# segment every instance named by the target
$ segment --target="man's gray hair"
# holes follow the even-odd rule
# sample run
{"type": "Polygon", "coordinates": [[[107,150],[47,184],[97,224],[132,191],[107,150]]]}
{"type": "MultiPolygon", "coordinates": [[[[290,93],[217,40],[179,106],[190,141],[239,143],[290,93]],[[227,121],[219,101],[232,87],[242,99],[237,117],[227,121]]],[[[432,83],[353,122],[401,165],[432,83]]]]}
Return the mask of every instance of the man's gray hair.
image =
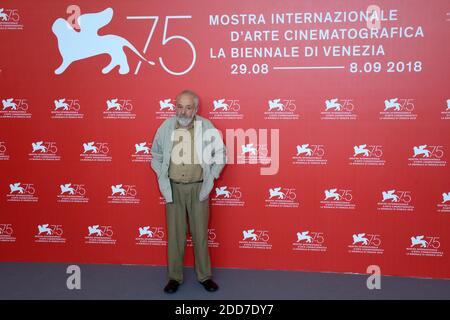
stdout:
{"type": "Polygon", "coordinates": [[[179,93],[176,97],[176,101],[178,101],[178,98],[182,96],[183,95],[191,95],[193,98],[194,104],[196,109],[198,109],[199,102],[199,98],[197,94],[194,91],[186,89],[179,93]]]}

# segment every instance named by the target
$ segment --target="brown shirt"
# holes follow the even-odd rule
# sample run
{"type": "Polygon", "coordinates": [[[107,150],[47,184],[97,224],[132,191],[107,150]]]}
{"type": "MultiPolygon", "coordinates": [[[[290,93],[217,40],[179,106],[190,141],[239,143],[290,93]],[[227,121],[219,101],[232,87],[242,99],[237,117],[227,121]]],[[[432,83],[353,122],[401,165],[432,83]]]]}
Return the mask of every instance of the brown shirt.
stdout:
{"type": "Polygon", "coordinates": [[[197,155],[195,151],[194,136],[194,128],[195,116],[188,129],[182,128],[177,121],[173,137],[173,146],[171,156],[171,161],[169,167],[169,178],[176,182],[188,183],[201,181],[203,174],[201,166],[199,163],[197,155]]]}

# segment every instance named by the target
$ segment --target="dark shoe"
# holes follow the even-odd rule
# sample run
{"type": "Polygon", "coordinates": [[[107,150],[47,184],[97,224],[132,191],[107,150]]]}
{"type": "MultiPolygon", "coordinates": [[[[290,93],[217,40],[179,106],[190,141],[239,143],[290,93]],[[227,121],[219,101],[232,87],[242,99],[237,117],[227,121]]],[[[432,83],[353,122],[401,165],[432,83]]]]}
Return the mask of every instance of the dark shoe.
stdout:
{"type": "Polygon", "coordinates": [[[166,293],[174,293],[178,290],[179,284],[179,282],[175,280],[169,280],[169,281],[165,287],[164,290],[166,293]]]}
{"type": "Polygon", "coordinates": [[[219,287],[218,286],[212,279],[207,279],[206,281],[200,282],[207,291],[212,292],[217,291],[219,287]]]}

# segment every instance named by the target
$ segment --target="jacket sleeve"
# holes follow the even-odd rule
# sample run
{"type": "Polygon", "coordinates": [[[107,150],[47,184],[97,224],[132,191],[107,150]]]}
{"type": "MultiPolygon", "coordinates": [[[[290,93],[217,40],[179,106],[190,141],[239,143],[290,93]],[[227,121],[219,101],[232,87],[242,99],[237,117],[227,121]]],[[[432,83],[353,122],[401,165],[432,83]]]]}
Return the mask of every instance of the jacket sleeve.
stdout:
{"type": "Polygon", "coordinates": [[[156,172],[158,178],[160,177],[163,160],[163,137],[161,127],[157,130],[152,145],[151,152],[152,156],[151,165],[152,169],[156,172]]]}
{"type": "Polygon", "coordinates": [[[216,128],[211,125],[212,128],[215,132],[214,136],[215,138],[213,144],[214,144],[212,150],[212,161],[210,169],[211,171],[212,176],[216,179],[218,179],[223,168],[225,167],[227,159],[226,156],[226,147],[221,137],[220,133],[216,128]]]}

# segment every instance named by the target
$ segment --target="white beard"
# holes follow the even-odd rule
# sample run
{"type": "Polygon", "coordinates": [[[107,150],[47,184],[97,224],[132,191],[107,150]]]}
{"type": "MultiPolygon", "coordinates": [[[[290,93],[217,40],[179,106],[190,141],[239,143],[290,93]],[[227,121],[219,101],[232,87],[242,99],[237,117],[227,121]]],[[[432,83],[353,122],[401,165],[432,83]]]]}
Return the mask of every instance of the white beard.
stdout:
{"type": "Polygon", "coordinates": [[[179,124],[184,127],[188,126],[190,124],[194,117],[189,118],[179,117],[178,116],[176,117],[179,124]]]}

